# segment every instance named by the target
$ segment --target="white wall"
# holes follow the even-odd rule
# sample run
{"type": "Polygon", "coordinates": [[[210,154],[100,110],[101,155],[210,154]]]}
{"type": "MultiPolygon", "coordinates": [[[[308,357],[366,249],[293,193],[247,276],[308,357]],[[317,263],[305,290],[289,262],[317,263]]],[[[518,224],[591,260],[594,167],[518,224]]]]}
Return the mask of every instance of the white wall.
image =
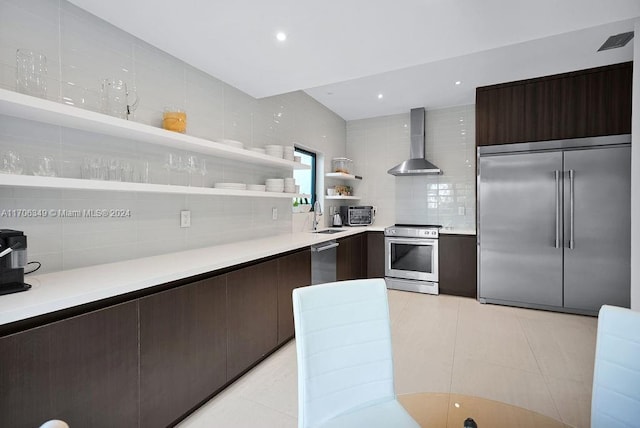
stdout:
{"type": "MultiPolygon", "coordinates": [[[[97,109],[100,80],[106,77],[122,79],[137,90],[141,102],[131,120],[159,127],[164,106],[175,105],[185,108],[188,116],[187,133],[208,139],[227,138],[241,141],[248,147],[299,142],[310,148],[322,151],[329,157],[344,156],[346,127],[344,120],[301,91],[257,100],[229,85],[200,71],[62,0],[31,0],[23,2],[0,0],[0,87],[15,91],[15,51],[20,47],[44,52],[48,61],[48,97],[54,101],[72,103],[82,108],[97,109]]],[[[0,227],[23,230],[28,237],[29,259],[43,262],[42,271],[48,272],[151,255],[288,232],[292,229],[291,202],[286,199],[264,199],[99,192],[0,188],[0,208],[82,209],[87,208],[119,208],[131,210],[131,217],[119,219],[28,219],[0,218],[0,227]],[[192,210],[192,228],[179,228],[179,212],[182,208],[192,210]],[[279,220],[271,220],[271,207],[278,208],[279,220]]],[[[147,160],[151,167],[151,183],[187,184],[187,173],[169,173],[162,167],[167,150],[135,142],[26,121],[0,115],[0,149],[17,151],[27,162],[26,173],[31,173],[35,158],[45,154],[55,156],[60,176],[79,178],[81,161],[88,156],[100,156],[140,163],[147,160]]],[[[195,177],[193,184],[210,186],[221,181],[263,182],[268,177],[292,176],[291,172],[207,157],[208,174],[205,178],[195,177]]]]}
{"type": "Polygon", "coordinates": [[[632,220],[631,225],[631,308],[640,311],[640,39],[640,19],[635,22],[634,55],[633,90],[632,123],[632,155],[631,216],[632,220]]]}
{"type": "Polygon", "coordinates": [[[347,154],[353,159],[356,172],[364,176],[363,182],[355,187],[356,194],[363,196],[361,202],[378,206],[378,224],[385,225],[397,223],[424,224],[437,224],[460,231],[475,231],[475,107],[471,105],[426,111],[426,157],[443,171],[443,175],[429,176],[395,177],[387,174],[387,170],[408,158],[410,141],[409,113],[347,122],[347,154]]]}

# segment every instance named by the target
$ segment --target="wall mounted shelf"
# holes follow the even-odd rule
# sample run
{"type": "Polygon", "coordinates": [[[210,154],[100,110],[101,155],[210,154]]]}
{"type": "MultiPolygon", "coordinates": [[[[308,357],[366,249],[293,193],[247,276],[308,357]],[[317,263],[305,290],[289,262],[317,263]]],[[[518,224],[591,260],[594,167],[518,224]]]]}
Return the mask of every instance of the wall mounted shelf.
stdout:
{"type": "Polygon", "coordinates": [[[344,180],[362,180],[362,176],[355,176],[355,175],[338,172],[333,172],[331,173],[327,173],[326,172],[325,177],[336,178],[344,180]]]}
{"type": "Polygon", "coordinates": [[[248,150],[236,148],[225,144],[192,136],[169,131],[141,123],[126,120],[64,104],[19,93],[0,88],[0,114],[94,133],[138,141],[155,145],[167,147],[173,150],[184,150],[259,165],[275,167],[292,170],[299,169],[310,169],[310,166],[295,162],[277,158],[248,150]]]}
{"type": "Polygon", "coordinates": [[[359,200],[360,198],[361,197],[353,196],[325,196],[325,199],[330,200],[359,200]]]}
{"type": "Polygon", "coordinates": [[[0,174],[0,186],[9,186],[19,188],[47,188],[100,191],[115,191],[172,194],[211,195],[212,196],[234,196],[290,199],[295,198],[309,198],[311,195],[289,193],[220,189],[205,187],[197,187],[173,185],[94,180],[67,178],[4,174],[0,174]]]}

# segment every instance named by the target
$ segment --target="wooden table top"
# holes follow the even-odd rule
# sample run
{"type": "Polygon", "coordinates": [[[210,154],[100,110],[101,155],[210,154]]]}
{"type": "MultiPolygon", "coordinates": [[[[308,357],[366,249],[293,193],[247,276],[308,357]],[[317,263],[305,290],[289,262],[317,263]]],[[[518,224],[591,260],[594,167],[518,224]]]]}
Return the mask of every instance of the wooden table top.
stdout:
{"type": "Polygon", "coordinates": [[[398,400],[418,423],[424,428],[463,428],[465,419],[472,417],[479,428],[565,428],[570,427],[552,418],[527,409],[497,401],[476,397],[458,394],[440,393],[415,393],[398,395],[398,400]]]}

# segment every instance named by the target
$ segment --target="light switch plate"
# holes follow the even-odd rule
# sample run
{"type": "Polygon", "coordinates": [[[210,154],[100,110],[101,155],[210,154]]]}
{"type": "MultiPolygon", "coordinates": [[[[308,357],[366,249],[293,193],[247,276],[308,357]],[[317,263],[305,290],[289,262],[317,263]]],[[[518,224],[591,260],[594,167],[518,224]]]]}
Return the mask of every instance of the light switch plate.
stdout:
{"type": "Polygon", "coordinates": [[[459,208],[458,206],[458,215],[465,215],[465,208],[464,206],[460,206],[459,208]]]}
{"type": "Polygon", "coordinates": [[[278,216],[278,212],[277,208],[273,207],[275,208],[272,208],[272,220],[277,220],[278,216]]]}
{"type": "Polygon", "coordinates": [[[191,214],[190,210],[182,210],[180,213],[180,227],[183,228],[187,228],[191,226],[191,214]]]}

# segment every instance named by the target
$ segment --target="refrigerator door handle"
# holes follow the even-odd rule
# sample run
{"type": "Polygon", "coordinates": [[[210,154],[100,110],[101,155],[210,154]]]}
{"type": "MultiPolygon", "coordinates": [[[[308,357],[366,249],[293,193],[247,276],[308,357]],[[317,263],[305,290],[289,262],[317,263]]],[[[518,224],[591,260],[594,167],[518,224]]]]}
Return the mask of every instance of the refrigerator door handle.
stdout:
{"type": "Polygon", "coordinates": [[[556,193],[555,198],[555,248],[560,248],[560,237],[559,239],[560,233],[559,229],[560,227],[560,219],[559,221],[560,213],[560,170],[554,170],[556,186],[555,189],[556,193]]]}
{"type": "Polygon", "coordinates": [[[570,250],[575,248],[574,227],[574,182],[575,172],[572,168],[569,172],[570,184],[569,188],[570,190],[570,229],[569,246],[570,250]]]}

